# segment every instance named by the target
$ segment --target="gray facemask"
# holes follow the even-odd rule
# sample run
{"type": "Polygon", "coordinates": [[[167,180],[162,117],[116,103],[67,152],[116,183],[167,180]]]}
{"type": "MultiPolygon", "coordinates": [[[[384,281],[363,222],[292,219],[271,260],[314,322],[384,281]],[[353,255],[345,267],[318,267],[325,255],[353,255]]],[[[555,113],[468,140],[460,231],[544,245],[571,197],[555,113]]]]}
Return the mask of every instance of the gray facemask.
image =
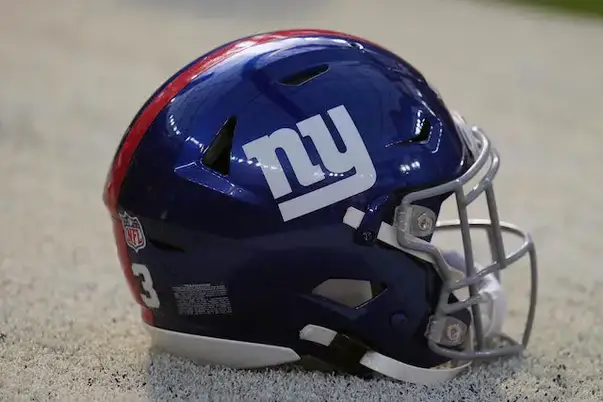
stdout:
{"type": "Polygon", "coordinates": [[[431,261],[444,281],[438,305],[427,333],[430,348],[441,355],[458,360],[469,360],[518,354],[526,347],[533,327],[537,294],[537,269],[535,247],[530,235],[514,225],[500,221],[493,188],[493,181],[499,167],[499,155],[491,145],[489,140],[479,128],[468,126],[460,115],[453,114],[458,131],[475,158],[475,163],[458,179],[438,186],[408,194],[397,208],[394,224],[397,242],[401,248],[431,261]],[[516,341],[502,333],[502,323],[506,314],[506,297],[500,283],[500,272],[526,255],[529,255],[531,280],[530,303],[526,324],[521,342],[516,341]],[[459,220],[436,222],[434,212],[424,207],[416,205],[415,202],[451,192],[455,194],[459,220]],[[463,256],[443,250],[419,238],[444,230],[460,230],[463,243],[463,256]],[[475,261],[473,244],[470,229],[481,229],[487,232],[493,262],[485,267],[478,266],[475,261]],[[449,315],[465,308],[471,308],[474,322],[473,333],[475,348],[463,351],[451,350],[448,346],[456,346],[464,342],[470,333],[464,324],[449,315]],[[490,219],[468,219],[468,206],[484,193],[490,219]],[[522,238],[523,244],[511,254],[506,254],[503,242],[503,233],[509,233],[522,238]],[[453,304],[449,304],[449,295],[466,288],[470,296],[453,304]],[[486,347],[487,339],[495,335],[507,340],[506,345],[490,348],[486,347]],[[478,175],[484,169],[485,175],[466,193],[463,187],[478,175]]]}

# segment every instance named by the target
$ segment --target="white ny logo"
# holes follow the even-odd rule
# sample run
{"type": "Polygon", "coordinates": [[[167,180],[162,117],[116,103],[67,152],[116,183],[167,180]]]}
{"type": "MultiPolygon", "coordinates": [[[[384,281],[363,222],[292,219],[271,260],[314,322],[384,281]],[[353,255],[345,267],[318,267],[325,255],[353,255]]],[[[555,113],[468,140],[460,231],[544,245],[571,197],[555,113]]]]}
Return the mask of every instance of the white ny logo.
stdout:
{"type": "MultiPolygon", "coordinates": [[[[296,124],[302,136],[311,139],[326,169],[334,173],[343,174],[355,168],[355,174],[349,177],[289,200],[278,203],[284,222],[320,209],[370,189],[376,183],[376,172],[372,161],[360,134],[345,106],[341,105],[327,111],[347,149],[343,153],[338,150],[333,138],[321,116],[315,115],[296,124]]],[[[292,189],[276,153],[279,148],[285,152],[295,175],[300,184],[306,187],[324,180],[325,173],[320,166],[312,163],[298,133],[292,128],[282,128],[269,135],[264,136],[244,145],[243,149],[248,159],[257,159],[274,198],[277,199],[291,193],[292,189]]]]}

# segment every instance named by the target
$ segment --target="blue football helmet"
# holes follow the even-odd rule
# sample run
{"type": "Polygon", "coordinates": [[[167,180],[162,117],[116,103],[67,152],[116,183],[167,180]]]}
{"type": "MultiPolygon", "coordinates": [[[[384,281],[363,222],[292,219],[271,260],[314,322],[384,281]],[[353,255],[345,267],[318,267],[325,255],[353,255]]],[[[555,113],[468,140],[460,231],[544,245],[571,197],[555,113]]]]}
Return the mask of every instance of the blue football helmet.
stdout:
{"type": "Polygon", "coordinates": [[[107,177],[103,201],[111,214],[119,258],[130,289],[142,309],[142,318],[155,346],[202,362],[240,368],[264,367],[311,359],[356,376],[377,373],[408,382],[430,384],[450,379],[477,359],[519,354],[527,345],[534,320],[537,276],[535,247],[528,233],[499,220],[492,182],[499,168],[499,156],[484,132],[447,108],[438,93],[414,67],[395,54],[367,40],[342,33],[320,30],[290,30],[255,35],[230,42],[196,59],[167,80],[142,107],[123,136],[107,177]],[[530,259],[531,295],[523,339],[516,341],[501,331],[508,304],[500,279],[500,272],[525,255],[530,259]],[[490,240],[492,263],[482,267],[476,263],[469,229],[485,229],[490,240]],[[431,240],[436,230],[460,230],[463,242],[462,253],[441,249],[431,240]],[[466,207],[483,194],[486,198],[490,219],[469,220],[466,207]],[[438,222],[442,202],[455,197],[459,220],[438,222]],[[504,231],[520,237],[523,244],[508,255],[502,242],[504,231]],[[474,186],[463,187],[484,172],[474,186]]]}

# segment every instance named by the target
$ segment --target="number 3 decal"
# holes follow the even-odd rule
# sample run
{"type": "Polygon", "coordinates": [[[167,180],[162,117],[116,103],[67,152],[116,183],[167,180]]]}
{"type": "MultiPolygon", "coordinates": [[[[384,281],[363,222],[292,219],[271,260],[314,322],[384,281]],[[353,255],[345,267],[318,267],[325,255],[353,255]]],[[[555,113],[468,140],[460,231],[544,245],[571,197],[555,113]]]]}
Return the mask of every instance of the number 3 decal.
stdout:
{"type": "Polygon", "coordinates": [[[148,269],[145,265],[134,263],[132,265],[132,270],[134,275],[140,277],[141,279],[140,283],[143,290],[141,297],[146,306],[150,308],[157,308],[161,305],[157,294],[153,286],[152,278],[148,269]]]}

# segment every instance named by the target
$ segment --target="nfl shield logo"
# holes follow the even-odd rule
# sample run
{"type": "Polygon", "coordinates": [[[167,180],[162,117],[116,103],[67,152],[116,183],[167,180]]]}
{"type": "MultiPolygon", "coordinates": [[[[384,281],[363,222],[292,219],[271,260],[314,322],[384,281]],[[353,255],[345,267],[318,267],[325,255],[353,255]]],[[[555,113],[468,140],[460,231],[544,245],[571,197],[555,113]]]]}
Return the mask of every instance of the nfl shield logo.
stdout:
{"type": "Polygon", "coordinates": [[[125,212],[120,216],[127,245],[131,248],[136,252],[142,249],[146,246],[146,239],[143,231],[142,226],[138,218],[129,215],[125,212]]]}

